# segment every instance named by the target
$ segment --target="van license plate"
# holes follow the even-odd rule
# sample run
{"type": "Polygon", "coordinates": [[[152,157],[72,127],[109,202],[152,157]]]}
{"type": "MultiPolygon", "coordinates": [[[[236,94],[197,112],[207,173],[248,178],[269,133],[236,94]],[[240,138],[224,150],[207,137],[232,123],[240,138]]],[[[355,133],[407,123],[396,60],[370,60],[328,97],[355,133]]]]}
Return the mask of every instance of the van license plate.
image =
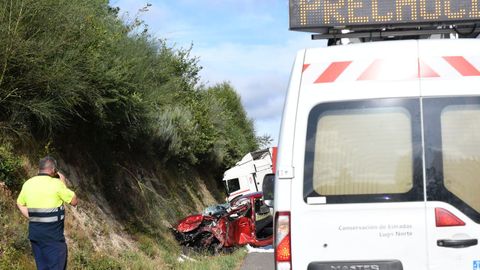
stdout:
{"type": "Polygon", "coordinates": [[[346,261],[324,262],[311,262],[308,266],[307,270],[403,270],[403,267],[400,261],[396,260],[390,260],[386,261],[346,261]]]}

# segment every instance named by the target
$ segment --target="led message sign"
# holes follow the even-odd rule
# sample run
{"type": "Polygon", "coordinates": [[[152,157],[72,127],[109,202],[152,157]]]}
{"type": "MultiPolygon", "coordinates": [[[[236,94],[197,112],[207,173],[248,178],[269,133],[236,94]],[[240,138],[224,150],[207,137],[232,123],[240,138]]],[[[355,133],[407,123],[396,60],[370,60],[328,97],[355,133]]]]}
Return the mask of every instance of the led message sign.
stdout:
{"type": "Polygon", "coordinates": [[[318,28],[326,28],[347,26],[400,25],[419,25],[423,23],[436,23],[459,22],[479,21],[480,17],[480,0],[290,0],[290,29],[305,31],[312,30],[318,28]]]}

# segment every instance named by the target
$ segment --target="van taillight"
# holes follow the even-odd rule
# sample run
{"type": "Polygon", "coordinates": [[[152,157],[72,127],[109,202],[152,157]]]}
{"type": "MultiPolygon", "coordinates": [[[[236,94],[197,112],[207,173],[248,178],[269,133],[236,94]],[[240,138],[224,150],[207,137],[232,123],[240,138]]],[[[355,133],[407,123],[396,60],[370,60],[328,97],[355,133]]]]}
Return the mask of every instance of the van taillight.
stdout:
{"type": "Polygon", "coordinates": [[[281,262],[290,261],[290,235],[287,235],[286,237],[282,239],[280,243],[277,247],[277,251],[276,255],[277,261],[281,262]]]}
{"type": "Polygon", "coordinates": [[[290,231],[290,212],[276,212],[275,229],[275,262],[277,270],[287,270],[291,269],[291,254],[290,231]]]}
{"type": "Polygon", "coordinates": [[[435,208],[435,213],[436,225],[437,227],[458,226],[464,226],[465,222],[447,210],[442,208],[435,208]]]}

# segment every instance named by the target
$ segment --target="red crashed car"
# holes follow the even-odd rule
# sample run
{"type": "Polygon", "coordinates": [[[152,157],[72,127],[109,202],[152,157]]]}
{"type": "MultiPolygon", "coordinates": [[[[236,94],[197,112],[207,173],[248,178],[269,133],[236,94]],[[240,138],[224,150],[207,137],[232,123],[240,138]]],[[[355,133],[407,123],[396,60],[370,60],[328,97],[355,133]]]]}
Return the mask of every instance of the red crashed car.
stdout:
{"type": "Polygon", "coordinates": [[[262,192],[255,192],[234,199],[229,203],[217,205],[208,208],[201,214],[192,215],[180,220],[174,231],[177,239],[181,245],[201,249],[207,249],[215,253],[225,248],[231,248],[248,244],[252,246],[259,247],[271,245],[273,241],[273,219],[268,206],[264,204],[263,199],[262,192]]]}

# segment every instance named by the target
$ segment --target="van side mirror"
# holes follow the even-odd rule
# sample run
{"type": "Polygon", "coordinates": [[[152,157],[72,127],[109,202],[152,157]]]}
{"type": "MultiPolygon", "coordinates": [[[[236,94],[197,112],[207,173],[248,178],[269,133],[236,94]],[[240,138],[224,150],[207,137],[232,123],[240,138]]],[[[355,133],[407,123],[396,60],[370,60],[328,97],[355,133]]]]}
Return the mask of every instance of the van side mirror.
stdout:
{"type": "Polygon", "coordinates": [[[263,195],[265,204],[270,207],[273,207],[274,194],[275,176],[274,174],[268,174],[264,176],[262,187],[263,195]]]}

